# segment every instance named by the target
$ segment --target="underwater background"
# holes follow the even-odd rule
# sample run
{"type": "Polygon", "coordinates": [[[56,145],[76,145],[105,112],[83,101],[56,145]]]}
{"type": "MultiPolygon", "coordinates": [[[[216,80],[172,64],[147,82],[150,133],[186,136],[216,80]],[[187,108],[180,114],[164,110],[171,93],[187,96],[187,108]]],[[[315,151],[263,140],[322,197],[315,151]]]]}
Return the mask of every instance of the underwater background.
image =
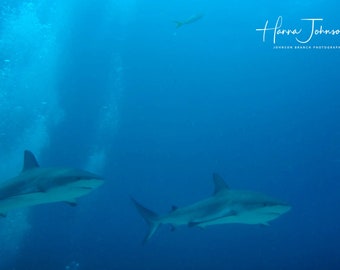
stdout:
{"type": "MultiPolygon", "coordinates": [[[[42,205],[13,211],[0,220],[0,270],[66,269],[71,270],[146,269],[340,269],[340,126],[339,49],[276,49],[273,43],[273,33],[268,32],[264,42],[262,32],[256,30],[264,27],[266,20],[272,28],[280,15],[286,28],[301,28],[304,18],[323,18],[324,29],[340,29],[338,1],[288,1],[184,0],[161,1],[149,0],[38,0],[28,1],[0,0],[0,182],[16,175],[22,169],[23,150],[28,149],[34,152],[42,166],[69,166],[87,169],[105,176],[105,184],[87,196],[80,198],[76,208],[60,203],[42,205]],[[130,195],[157,213],[167,213],[172,205],[185,206],[211,195],[213,189],[212,172],[220,173],[231,188],[259,191],[284,200],[292,206],[291,211],[266,226],[234,224],[212,226],[204,229],[180,227],[174,232],[164,225],[145,246],[141,244],[148,227],[131,202],[130,195]],[[196,14],[204,14],[201,19],[176,29],[175,20],[185,20],[196,14]]],[[[340,46],[340,35],[318,35],[310,41],[310,45],[340,46]]],[[[284,46],[299,45],[293,35],[277,36],[276,45],[284,46]]]]}

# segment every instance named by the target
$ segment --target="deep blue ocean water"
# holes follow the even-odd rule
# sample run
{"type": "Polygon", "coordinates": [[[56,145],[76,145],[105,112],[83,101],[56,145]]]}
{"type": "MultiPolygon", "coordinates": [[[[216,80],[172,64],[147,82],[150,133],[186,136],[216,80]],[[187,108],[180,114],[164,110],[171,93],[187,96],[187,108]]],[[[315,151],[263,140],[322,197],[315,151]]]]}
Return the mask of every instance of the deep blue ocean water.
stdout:
{"type": "Polygon", "coordinates": [[[106,0],[100,1],[50,0],[12,1],[0,0],[0,163],[1,181],[17,175],[21,171],[23,150],[29,149],[34,152],[42,166],[69,166],[87,169],[105,176],[105,185],[80,199],[76,208],[62,203],[43,205],[13,211],[0,220],[0,270],[45,270],[174,269],[340,269],[340,120],[340,90],[339,85],[340,35],[315,35],[305,44],[297,42],[294,35],[279,35],[273,45],[273,32],[268,31],[264,43],[262,33],[256,29],[264,28],[266,20],[271,28],[282,15],[282,28],[304,28],[300,40],[307,40],[312,21],[300,20],[306,18],[324,18],[314,24],[328,29],[340,29],[339,10],[337,1],[221,1],[197,1],[106,0]],[[292,205],[291,211],[271,222],[271,226],[232,224],[213,226],[204,229],[180,227],[174,233],[166,226],[161,227],[146,246],[141,244],[148,227],[131,202],[130,195],[157,213],[167,213],[172,205],[185,206],[211,195],[213,189],[212,172],[220,173],[231,188],[259,191],[283,200],[292,205]],[[173,21],[187,19],[196,14],[204,14],[202,19],[177,29],[173,21]],[[294,46],[311,46],[303,49],[294,46]],[[317,49],[312,46],[328,46],[317,49]]]}

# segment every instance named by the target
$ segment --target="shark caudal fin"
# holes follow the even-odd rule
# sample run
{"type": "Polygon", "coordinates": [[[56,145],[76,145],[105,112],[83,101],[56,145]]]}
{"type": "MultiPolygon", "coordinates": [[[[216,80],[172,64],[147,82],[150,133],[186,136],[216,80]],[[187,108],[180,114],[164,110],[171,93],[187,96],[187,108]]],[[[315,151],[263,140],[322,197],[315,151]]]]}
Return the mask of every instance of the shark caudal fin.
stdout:
{"type": "Polygon", "coordinates": [[[131,199],[135,206],[138,211],[147,223],[149,227],[149,230],[145,237],[143,241],[143,245],[144,244],[151,238],[158,228],[159,228],[160,224],[158,217],[158,215],[152,211],[146,208],[135,200],[135,199],[131,197],[131,199]]]}

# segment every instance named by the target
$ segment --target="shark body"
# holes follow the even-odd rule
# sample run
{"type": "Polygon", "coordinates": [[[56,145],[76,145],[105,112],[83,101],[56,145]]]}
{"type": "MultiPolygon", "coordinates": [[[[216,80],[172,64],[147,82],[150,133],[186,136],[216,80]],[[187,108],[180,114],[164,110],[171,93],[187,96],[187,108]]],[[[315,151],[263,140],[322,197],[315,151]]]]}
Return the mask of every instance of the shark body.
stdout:
{"type": "Polygon", "coordinates": [[[252,224],[259,224],[268,225],[268,222],[280,216],[290,210],[291,206],[285,203],[279,201],[264,194],[251,191],[235,190],[229,189],[222,178],[217,174],[213,174],[213,178],[215,186],[214,192],[212,196],[188,206],[180,208],[174,207],[170,213],[160,216],[143,206],[132,198],[132,200],[137,209],[149,225],[149,231],[144,239],[144,243],[148,241],[153,235],[160,225],[164,224],[168,224],[175,228],[182,225],[193,227],[197,227],[204,228],[208,226],[214,225],[231,223],[252,224]]]}
{"type": "Polygon", "coordinates": [[[26,150],[24,153],[24,163],[22,171],[19,175],[6,181],[0,183],[0,216],[5,216],[8,211],[19,208],[54,202],[66,202],[73,206],[76,205],[76,199],[87,194],[102,184],[103,180],[100,176],[86,171],[72,168],[41,168],[32,152],[26,150]]]}
{"type": "Polygon", "coordinates": [[[181,21],[174,21],[176,24],[176,29],[177,29],[183,26],[184,25],[190,24],[195,22],[201,19],[202,17],[203,19],[203,14],[196,14],[192,16],[185,20],[181,21]]]}

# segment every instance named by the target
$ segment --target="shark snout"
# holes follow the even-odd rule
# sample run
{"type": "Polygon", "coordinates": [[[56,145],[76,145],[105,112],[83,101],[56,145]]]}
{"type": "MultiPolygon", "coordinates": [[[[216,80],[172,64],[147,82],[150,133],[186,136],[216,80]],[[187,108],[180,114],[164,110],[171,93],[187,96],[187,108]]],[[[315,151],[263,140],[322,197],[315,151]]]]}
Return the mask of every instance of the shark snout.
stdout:
{"type": "Polygon", "coordinates": [[[98,175],[93,174],[86,177],[81,178],[79,179],[84,185],[88,187],[95,188],[103,184],[104,182],[104,178],[98,175]]]}
{"type": "Polygon", "coordinates": [[[291,205],[288,204],[284,204],[280,206],[282,210],[283,213],[285,213],[291,210],[292,206],[291,208],[291,205]]]}

